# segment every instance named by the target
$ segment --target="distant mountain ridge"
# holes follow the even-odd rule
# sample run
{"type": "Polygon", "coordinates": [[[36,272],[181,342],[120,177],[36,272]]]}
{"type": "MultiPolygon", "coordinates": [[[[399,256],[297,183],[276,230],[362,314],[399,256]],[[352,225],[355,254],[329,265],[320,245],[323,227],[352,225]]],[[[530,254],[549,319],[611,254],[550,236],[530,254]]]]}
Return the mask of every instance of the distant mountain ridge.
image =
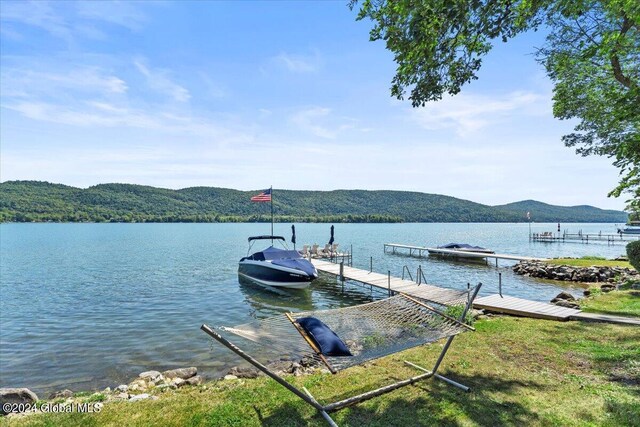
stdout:
{"type": "MultiPolygon", "coordinates": [[[[63,222],[244,222],[269,221],[270,213],[266,203],[258,204],[250,202],[250,198],[261,190],[245,191],[212,187],[194,187],[176,190],[131,184],[101,184],[85,189],[39,181],[7,181],[0,184],[0,222],[40,222],[44,221],[63,222]]],[[[605,210],[590,206],[562,207],[529,200],[494,207],[448,196],[425,193],[387,190],[379,191],[357,190],[305,191],[274,189],[274,211],[278,222],[526,222],[526,212],[531,212],[532,220],[538,222],[626,222],[627,214],[621,211],[605,210]]]]}

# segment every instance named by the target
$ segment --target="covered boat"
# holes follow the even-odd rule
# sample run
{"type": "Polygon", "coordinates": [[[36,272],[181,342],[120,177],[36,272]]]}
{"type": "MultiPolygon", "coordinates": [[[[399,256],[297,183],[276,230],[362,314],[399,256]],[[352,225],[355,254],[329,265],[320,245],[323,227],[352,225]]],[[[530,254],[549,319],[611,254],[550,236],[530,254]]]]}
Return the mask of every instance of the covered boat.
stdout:
{"type": "Polygon", "coordinates": [[[625,228],[618,228],[617,230],[619,234],[631,234],[636,235],[640,234],[640,221],[630,221],[625,228]]]}
{"type": "MultiPolygon", "coordinates": [[[[266,286],[300,289],[306,287],[319,276],[317,271],[310,261],[303,258],[299,252],[294,250],[276,248],[272,246],[242,258],[239,262],[238,274],[242,277],[249,279],[266,286]]],[[[284,245],[285,238],[278,236],[255,236],[248,239],[250,244],[249,253],[254,242],[260,240],[282,241],[284,245]]]]}
{"type": "Polygon", "coordinates": [[[483,258],[487,255],[494,254],[494,251],[481,247],[463,243],[451,243],[432,249],[428,249],[429,254],[432,255],[449,256],[463,258],[483,258]]]}

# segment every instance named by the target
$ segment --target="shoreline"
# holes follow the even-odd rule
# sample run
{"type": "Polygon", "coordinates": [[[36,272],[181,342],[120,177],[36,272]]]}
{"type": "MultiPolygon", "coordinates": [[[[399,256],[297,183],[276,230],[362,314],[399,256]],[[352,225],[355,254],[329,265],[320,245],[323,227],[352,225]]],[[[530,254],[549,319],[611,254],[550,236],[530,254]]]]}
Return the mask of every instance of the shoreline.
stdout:
{"type": "MultiPolygon", "coordinates": [[[[46,399],[39,397],[26,387],[4,388],[0,390],[20,390],[23,395],[27,397],[24,403],[25,413],[12,413],[10,417],[61,412],[68,412],[70,407],[91,403],[99,403],[106,404],[121,401],[137,402],[143,400],[159,400],[165,391],[176,390],[186,387],[209,386],[224,382],[228,382],[265,377],[263,373],[253,367],[246,365],[236,365],[228,369],[225,375],[209,378],[199,374],[197,367],[192,366],[167,370],[162,372],[153,370],[142,372],[129,382],[99,390],[94,389],[73,391],[67,388],[60,389],[49,394],[46,399]],[[52,410],[55,405],[59,406],[52,410]],[[35,408],[40,405],[40,409],[35,408]]],[[[329,374],[329,370],[318,364],[304,366],[303,361],[285,360],[280,359],[265,364],[280,375],[296,377],[329,374]]],[[[620,287],[616,285],[616,289],[602,290],[596,286],[585,290],[585,297],[575,301],[578,308],[580,303],[587,305],[591,302],[614,290],[619,291],[620,287]]],[[[482,310],[474,310],[474,318],[479,321],[495,318],[510,318],[518,321],[520,318],[503,314],[489,313],[482,310]]],[[[637,281],[623,289],[640,298],[640,282],[637,281]]],[[[561,294],[551,302],[562,306],[566,301],[561,294]]],[[[615,298],[615,291],[608,296],[615,298]]],[[[630,315],[623,312],[618,314],[625,316],[630,315]]]]}
{"type": "MultiPolygon", "coordinates": [[[[559,322],[503,316],[484,316],[475,321],[476,333],[462,334],[454,345],[444,369],[448,376],[472,386],[471,394],[454,392],[437,382],[425,381],[417,387],[409,387],[333,414],[340,425],[436,424],[445,424],[454,417],[461,422],[487,425],[495,422],[497,410],[504,424],[543,424],[582,425],[585,417],[595,424],[634,425],[640,405],[636,398],[640,385],[632,361],[640,357],[640,337],[637,333],[638,327],[584,322],[559,322]]],[[[242,425],[286,424],[323,425],[323,419],[310,407],[265,376],[229,375],[225,378],[216,379],[191,386],[156,388],[133,400],[115,399],[107,400],[105,396],[78,393],[75,398],[58,397],[50,405],[67,403],[72,410],[3,417],[0,421],[9,425],[71,424],[124,425],[135,419],[137,423],[170,425],[235,423],[242,425]],[[80,413],[81,404],[99,405],[98,411],[80,413]]],[[[324,402],[343,392],[387,383],[397,376],[411,375],[412,371],[402,365],[401,360],[423,361],[433,359],[439,352],[439,345],[427,345],[404,351],[400,357],[393,355],[332,375],[315,371],[301,377],[289,373],[286,380],[309,387],[324,402]]],[[[624,307],[638,316],[640,292],[628,290],[603,294],[588,299],[591,304],[600,303],[599,309],[612,311],[606,300],[626,301],[624,307]]],[[[146,380],[158,381],[157,372],[142,373],[146,380]]]]}

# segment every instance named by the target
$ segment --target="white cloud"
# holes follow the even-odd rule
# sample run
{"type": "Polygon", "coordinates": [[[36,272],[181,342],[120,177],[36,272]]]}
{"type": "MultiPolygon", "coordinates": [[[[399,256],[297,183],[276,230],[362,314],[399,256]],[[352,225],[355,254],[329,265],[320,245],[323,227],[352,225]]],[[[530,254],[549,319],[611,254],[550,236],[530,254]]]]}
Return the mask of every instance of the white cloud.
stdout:
{"type": "Polygon", "coordinates": [[[70,24],[61,14],[54,10],[53,4],[45,1],[18,1],[14,2],[2,2],[2,12],[0,16],[3,22],[18,23],[39,28],[48,32],[55,37],[61,38],[67,41],[71,41],[72,37],[72,30],[70,24]]]}
{"type": "Polygon", "coordinates": [[[183,87],[175,83],[168,77],[169,73],[167,70],[151,69],[145,64],[143,60],[139,59],[134,61],[134,64],[141,74],[142,74],[146,77],[149,87],[158,92],[171,97],[175,100],[181,102],[187,102],[191,97],[189,91],[183,87]]]}
{"type": "Polygon", "coordinates": [[[323,138],[332,139],[336,137],[336,131],[320,123],[324,119],[328,117],[331,112],[330,108],[316,107],[312,107],[297,112],[291,116],[290,120],[301,129],[314,135],[323,138]]]}
{"type": "MultiPolygon", "coordinates": [[[[132,30],[140,30],[146,21],[146,17],[139,5],[156,4],[152,2],[127,2],[117,1],[103,2],[97,1],[59,2],[52,2],[44,1],[2,1],[2,8],[1,19],[5,24],[16,25],[24,25],[41,29],[55,37],[72,44],[76,38],[105,39],[108,34],[95,26],[107,24],[120,26],[132,30]]],[[[21,33],[16,28],[10,29],[3,29],[4,34],[14,35],[13,39],[18,39],[17,35],[21,33]]]]}
{"type": "Polygon", "coordinates": [[[283,52],[273,58],[274,61],[292,72],[299,73],[309,73],[318,71],[321,65],[320,53],[316,52],[312,55],[298,55],[286,53],[283,52]]]}
{"type": "Polygon", "coordinates": [[[428,103],[425,107],[410,109],[410,117],[422,127],[429,130],[448,129],[454,129],[459,136],[468,136],[479,130],[515,114],[523,114],[538,115],[550,113],[550,96],[529,92],[513,92],[501,97],[491,97],[484,95],[459,94],[455,96],[445,98],[439,101],[428,103]]]}
{"type": "Polygon", "coordinates": [[[5,108],[19,113],[23,116],[32,120],[84,128],[94,128],[98,127],[113,128],[124,127],[155,131],[176,135],[187,135],[198,138],[222,138],[228,141],[250,141],[254,138],[249,133],[234,130],[227,126],[197,116],[181,115],[160,110],[149,112],[140,109],[118,106],[99,101],[89,101],[76,107],[44,102],[18,102],[2,106],[5,108]]]}
{"type": "Polygon", "coordinates": [[[111,1],[107,2],[101,1],[83,1],[76,4],[78,14],[80,17],[97,21],[101,21],[120,26],[136,31],[141,29],[143,25],[147,21],[146,17],[137,6],[137,3],[118,1],[111,1]]]}

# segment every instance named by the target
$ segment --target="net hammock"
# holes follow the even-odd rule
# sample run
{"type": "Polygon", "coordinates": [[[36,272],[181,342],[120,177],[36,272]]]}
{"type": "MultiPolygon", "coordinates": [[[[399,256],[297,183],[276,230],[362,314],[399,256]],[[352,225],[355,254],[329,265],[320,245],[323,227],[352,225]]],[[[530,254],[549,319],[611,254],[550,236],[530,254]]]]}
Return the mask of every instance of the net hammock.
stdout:
{"type": "Polygon", "coordinates": [[[470,291],[461,291],[457,299],[449,299],[445,305],[419,299],[402,294],[370,303],[354,306],[334,309],[288,313],[232,327],[221,327],[221,329],[258,344],[263,348],[259,356],[264,361],[283,360],[296,361],[306,366],[325,364],[332,373],[407,349],[456,335],[472,328],[456,319],[468,301],[470,291]],[[338,335],[353,355],[336,357],[322,355],[294,320],[310,316],[319,319],[338,335]],[[455,314],[447,307],[460,306],[461,310],[455,314]]]}

